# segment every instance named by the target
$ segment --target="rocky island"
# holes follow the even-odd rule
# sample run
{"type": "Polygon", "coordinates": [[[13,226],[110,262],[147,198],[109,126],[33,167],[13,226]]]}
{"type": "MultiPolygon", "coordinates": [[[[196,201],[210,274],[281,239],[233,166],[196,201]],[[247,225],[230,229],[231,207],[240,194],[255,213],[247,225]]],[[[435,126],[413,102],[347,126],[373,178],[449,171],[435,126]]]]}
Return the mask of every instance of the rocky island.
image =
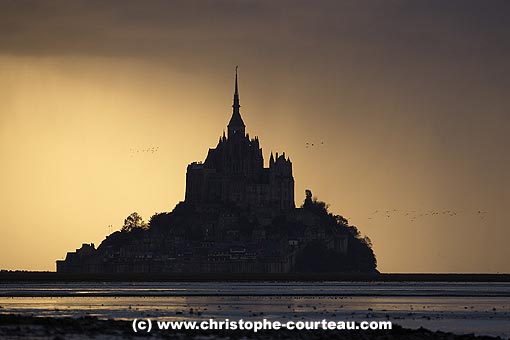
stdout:
{"type": "Polygon", "coordinates": [[[136,212],[127,217],[121,230],[111,234],[96,248],[94,244],[85,244],[74,252],[69,252],[64,260],[56,261],[58,273],[257,273],[336,272],[377,273],[375,257],[369,237],[363,237],[355,226],[351,226],[344,217],[330,213],[327,204],[314,198],[310,190],[306,190],[303,205],[295,207],[292,162],[285,154],[271,153],[268,167],[264,167],[263,154],[258,137],[250,138],[240,113],[238,79],[236,70],[233,110],[227,129],[220,138],[216,148],[209,149],[205,162],[193,162],[187,166],[185,200],[177,204],[173,211],[154,214],[146,224],[136,212]]]}

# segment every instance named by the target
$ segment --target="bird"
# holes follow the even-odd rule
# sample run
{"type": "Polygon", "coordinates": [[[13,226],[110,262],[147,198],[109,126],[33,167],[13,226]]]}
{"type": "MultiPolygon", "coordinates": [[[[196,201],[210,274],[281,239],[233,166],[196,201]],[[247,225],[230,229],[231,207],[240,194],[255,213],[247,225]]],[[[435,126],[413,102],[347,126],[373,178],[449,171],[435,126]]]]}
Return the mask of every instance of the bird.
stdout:
{"type": "Polygon", "coordinates": [[[132,155],[136,152],[137,153],[151,153],[153,154],[159,150],[159,146],[152,146],[154,147],[150,147],[142,149],[138,149],[134,150],[133,148],[130,148],[130,152],[132,155]]]}

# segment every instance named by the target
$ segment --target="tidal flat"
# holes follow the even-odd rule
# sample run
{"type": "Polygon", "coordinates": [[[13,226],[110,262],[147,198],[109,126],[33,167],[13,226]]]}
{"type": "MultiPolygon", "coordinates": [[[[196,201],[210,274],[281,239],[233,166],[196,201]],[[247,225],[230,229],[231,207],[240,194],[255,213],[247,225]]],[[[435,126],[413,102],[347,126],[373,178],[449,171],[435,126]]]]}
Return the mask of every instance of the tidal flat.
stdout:
{"type": "MultiPolygon", "coordinates": [[[[148,318],[160,320],[206,320],[212,318],[216,320],[259,320],[263,318],[285,322],[289,320],[368,321],[388,320],[404,329],[424,329],[459,335],[469,334],[510,339],[510,283],[505,282],[328,282],[57,282],[5,282],[0,285],[0,313],[2,317],[35,318],[26,320],[69,320],[85,320],[89,323],[96,323],[108,320],[117,326],[137,318],[148,318]]],[[[381,336],[387,331],[377,331],[374,336],[381,336]]],[[[133,332],[130,327],[125,332],[133,332]]]]}

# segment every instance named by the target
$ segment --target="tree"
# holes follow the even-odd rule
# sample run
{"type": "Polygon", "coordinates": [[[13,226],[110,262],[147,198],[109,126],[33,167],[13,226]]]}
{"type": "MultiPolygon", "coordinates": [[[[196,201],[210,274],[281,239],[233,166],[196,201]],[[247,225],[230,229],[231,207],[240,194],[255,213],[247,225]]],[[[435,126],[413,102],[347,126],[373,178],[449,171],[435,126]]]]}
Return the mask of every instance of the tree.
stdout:
{"type": "Polygon", "coordinates": [[[143,221],[142,217],[136,212],[134,212],[128,216],[124,221],[124,225],[121,229],[122,232],[130,232],[136,229],[145,229],[147,228],[147,224],[143,221]]]}
{"type": "Polygon", "coordinates": [[[149,221],[148,226],[151,231],[158,231],[169,230],[171,227],[172,215],[169,213],[156,213],[151,217],[149,221]]]}

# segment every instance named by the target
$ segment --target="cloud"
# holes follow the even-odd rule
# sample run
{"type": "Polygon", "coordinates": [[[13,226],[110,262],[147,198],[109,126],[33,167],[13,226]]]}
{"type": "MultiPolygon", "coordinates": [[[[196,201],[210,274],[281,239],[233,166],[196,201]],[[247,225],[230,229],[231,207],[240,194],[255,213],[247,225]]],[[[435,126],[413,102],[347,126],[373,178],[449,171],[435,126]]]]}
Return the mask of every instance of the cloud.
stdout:
{"type": "Polygon", "coordinates": [[[506,19],[510,11],[510,3],[503,1],[494,1],[489,5],[483,1],[368,1],[297,1],[149,1],[58,1],[44,2],[32,0],[28,1],[3,1],[0,5],[0,53],[20,55],[92,55],[126,57],[179,57],[207,53],[213,56],[230,53],[243,49],[252,52],[262,50],[271,55],[299,52],[308,55],[313,48],[318,52],[338,51],[345,48],[375,50],[377,55],[391,52],[408,54],[460,49],[462,53],[476,48],[491,52],[508,52],[510,25],[506,19]]]}

